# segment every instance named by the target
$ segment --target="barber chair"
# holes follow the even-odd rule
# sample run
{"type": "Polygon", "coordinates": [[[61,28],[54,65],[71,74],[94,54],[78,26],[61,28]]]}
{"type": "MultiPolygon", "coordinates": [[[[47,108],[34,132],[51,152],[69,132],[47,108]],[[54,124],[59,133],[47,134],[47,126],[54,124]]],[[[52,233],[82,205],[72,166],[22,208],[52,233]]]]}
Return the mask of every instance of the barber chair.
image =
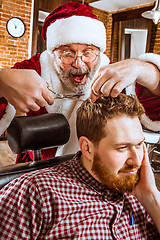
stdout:
{"type": "Polygon", "coordinates": [[[40,160],[39,155],[40,148],[41,149],[63,145],[69,140],[70,134],[70,129],[69,124],[63,114],[56,113],[43,114],[45,115],[27,117],[21,116],[23,117],[15,117],[11,123],[7,131],[8,144],[14,153],[20,153],[30,151],[34,151],[34,161],[29,163],[22,163],[0,167],[0,189],[12,180],[26,173],[40,169],[54,166],[70,159],[74,156],[73,154],[69,155],[56,157],[51,159],[40,160]]]}
{"type": "Polygon", "coordinates": [[[145,141],[149,155],[150,163],[154,173],[160,173],[160,132],[153,132],[147,129],[143,129],[144,134],[145,138],[145,141]]]}
{"type": "MultiPolygon", "coordinates": [[[[68,122],[65,117],[61,114],[57,113],[51,113],[38,116],[26,117],[15,117],[11,123],[7,131],[8,133],[8,143],[13,152],[20,153],[30,151],[34,151],[34,161],[30,163],[21,163],[7,166],[3,167],[0,167],[0,189],[12,180],[28,172],[34,171],[40,169],[54,166],[70,159],[74,156],[73,154],[64,156],[56,157],[51,159],[41,160],[39,153],[40,149],[59,146],[65,144],[69,140],[70,134],[70,128],[68,122]]],[[[154,173],[160,173],[160,133],[151,132],[151,131],[144,129],[145,140],[149,154],[150,162],[153,169],[154,173]]]]}

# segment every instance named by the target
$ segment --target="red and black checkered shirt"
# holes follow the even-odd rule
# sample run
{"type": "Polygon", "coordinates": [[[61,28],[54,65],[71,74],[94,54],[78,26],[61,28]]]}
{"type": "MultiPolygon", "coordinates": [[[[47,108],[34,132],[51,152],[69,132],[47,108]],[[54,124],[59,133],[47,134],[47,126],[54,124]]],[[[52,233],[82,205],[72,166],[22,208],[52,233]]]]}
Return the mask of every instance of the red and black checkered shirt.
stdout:
{"type": "Polygon", "coordinates": [[[102,239],[106,240],[115,239],[131,239],[135,240],[146,239],[159,239],[160,237],[156,228],[150,217],[147,214],[142,206],[134,196],[127,194],[121,194],[109,191],[99,182],[90,175],[88,171],[84,168],[79,159],[80,152],[73,159],[54,167],[41,170],[26,174],[13,181],[3,188],[0,193],[0,240],[13,239],[13,240],[34,239],[43,240],[48,239],[79,239],[83,240],[96,239],[94,240],[102,239]],[[131,223],[130,218],[132,214],[135,221],[131,223]]]}

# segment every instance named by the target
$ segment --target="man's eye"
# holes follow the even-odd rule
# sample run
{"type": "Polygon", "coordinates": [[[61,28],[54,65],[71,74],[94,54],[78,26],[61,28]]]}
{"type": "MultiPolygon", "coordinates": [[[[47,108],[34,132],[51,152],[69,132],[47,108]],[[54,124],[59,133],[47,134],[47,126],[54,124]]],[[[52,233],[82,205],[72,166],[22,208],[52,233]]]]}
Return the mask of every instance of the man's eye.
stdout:
{"type": "Polygon", "coordinates": [[[65,53],[64,51],[62,55],[65,56],[70,57],[74,57],[74,54],[73,53],[69,51],[65,51],[65,53]]]}
{"type": "Polygon", "coordinates": [[[142,142],[138,144],[135,146],[138,147],[142,146],[143,142],[142,142]]]}
{"type": "Polygon", "coordinates": [[[122,151],[127,149],[127,146],[121,146],[117,148],[119,149],[117,150],[122,151]]]}
{"type": "Polygon", "coordinates": [[[93,53],[92,52],[91,50],[86,50],[88,51],[85,51],[83,55],[87,56],[93,53]]]}

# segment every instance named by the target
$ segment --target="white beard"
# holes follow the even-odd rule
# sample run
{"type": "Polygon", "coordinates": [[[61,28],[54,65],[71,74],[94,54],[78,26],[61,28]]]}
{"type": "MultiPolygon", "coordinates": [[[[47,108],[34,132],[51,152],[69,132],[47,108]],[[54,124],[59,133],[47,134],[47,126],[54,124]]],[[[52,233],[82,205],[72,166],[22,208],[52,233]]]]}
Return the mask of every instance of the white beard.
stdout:
{"type": "Polygon", "coordinates": [[[81,69],[76,69],[72,67],[70,70],[66,71],[60,66],[58,64],[56,60],[56,58],[53,53],[54,62],[54,66],[58,76],[60,80],[71,92],[76,92],[74,93],[81,92],[85,92],[85,89],[88,89],[91,83],[91,81],[95,73],[99,67],[99,63],[95,66],[91,72],[90,72],[88,67],[81,69]],[[74,83],[70,81],[71,74],[75,74],[73,75],[80,74],[86,74],[87,76],[85,83],[78,83],[74,82],[74,83]]]}
{"type": "MultiPolygon", "coordinates": [[[[79,150],[79,146],[77,137],[76,132],[76,111],[81,104],[83,102],[79,101],[73,101],[67,99],[63,100],[55,100],[53,105],[48,105],[47,103],[45,107],[48,113],[52,113],[54,112],[61,113],[65,116],[69,123],[71,132],[69,141],[64,145],[59,147],[56,153],[56,156],[75,153],[79,150]]],[[[64,81],[60,80],[56,70],[55,68],[53,55],[51,55],[47,50],[42,53],[40,57],[41,73],[42,78],[48,83],[50,88],[54,91],[58,93],[66,94],[67,93],[73,92],[73,86],[72,86],[70,90],[69,86],[66,86],[66,81],[64,85],[64,81]]],[[[83,100],[87,99],[89,96],[90,92],[91,76],[90,79],[84,87],[82,88],[84,93],[83,100]]],[[[109,60],[105,55],[105,62],[107,66],[109,62],[109,60]]],[[[74,91],[77,91],[77,89],[75,90],[74,88],[74,91]]]]}

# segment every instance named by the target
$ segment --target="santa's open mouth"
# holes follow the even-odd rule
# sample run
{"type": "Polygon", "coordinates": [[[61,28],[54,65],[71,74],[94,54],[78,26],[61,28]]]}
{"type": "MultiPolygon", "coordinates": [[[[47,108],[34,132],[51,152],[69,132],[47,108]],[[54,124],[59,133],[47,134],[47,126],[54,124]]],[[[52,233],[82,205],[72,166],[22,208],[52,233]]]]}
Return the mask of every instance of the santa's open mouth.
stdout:
{"type": "Polygon", "coordinates": [[[74,75],[72,73],[72,77],[74,81],[78,83],[82,83],[85,82],[86,78],[86,74],[74,75]]]}

